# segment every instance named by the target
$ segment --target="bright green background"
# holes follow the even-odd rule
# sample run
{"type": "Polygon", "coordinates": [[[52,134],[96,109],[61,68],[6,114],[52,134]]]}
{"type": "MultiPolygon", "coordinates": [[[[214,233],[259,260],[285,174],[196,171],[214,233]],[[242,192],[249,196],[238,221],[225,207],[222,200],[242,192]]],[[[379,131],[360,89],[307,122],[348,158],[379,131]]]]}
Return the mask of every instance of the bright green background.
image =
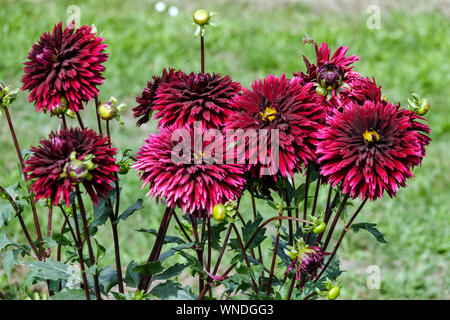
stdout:
{"type": "MultiPolygon", "coordinates": [[[[339,1],[306,2],[257,0],[221,1],[165,1],[168,7],[175,4],[181,13],[175,17],[154,11],[155,1],[134,0],[90,1],[32,1],[0,0],[0,80],[12,86],[20,86],[22,65],[32,44],[38,40],[41,33],[50,29],[61,19],[65,24],[70,15],[65,10],[74,3],[81,8],[81,24],[94,24],[106,40],[110,56],[106,66],[106,79],[100,94],[102,100],[113,95],[134,108],[135,99],[152,75],[169,66],[182,69],[186,72],[199,70],[199,43],[193,36],[194,27],[190,25],[192,12],[199,7],[220,12],[215,20],[221,27],[207,30],[206,49],[206,70],[227,74],[247,86],[251,81],[268,73],[289,74],[303,68],[301,54],[314,58],[312,46],[304,45],[302,39],[306,33],[318,42],[327,41],[334,51],[341,45],[349,46],[349,52],[361,56],[355,69],[365,75],[373,75],[391,100],[405,105],[410,89],[432,100],[432,109],[429,118],[433,140],[422,166],[415,169],[415,179],[409,182],[409,188],[400,191],[396,199],[387,199],[368,205],[357,221],[376,222],[389,243],[381,246],[368,232],[349,233],[340,250],[345,271],[342,298],[354,299],[450,299],[448,265],[449,261],[450,161],[450,120],[448,116],[450,72],[449,4],[443,1],[380,1],[381,29],[370,30],[365,23],[370,15],[366,10],[371,1],[345,1],[345,5],[338,5],[339,1]],[[367,269],[371,264],[381,267],[381,290],[371,290],[366,287],[367,269]]],[[[152,202],[146,202],[146,207],[120,227],[123,265],[134,259],[144,262],[154,238],[133,232],[134,228],[156,227],[162,210],[152,202]]],[[[22,148],[35,144],[57,126],[56,119],[34,111],[34,107],[26,102],[26,94],[22,92],[11,110],[22,148]]],[[[154,124],[136,128],[129,108],[125,115],[125,126],[113,125],[113,139],[120,149],[137,148],[154,128],[154,124]]],[[[17,179],[16,160],[5,119],[0,117],[0,185],[8,185],[17,179]]],[[[127,176],[124,191],[123,208],[145,195],[134,172],[127,176]]],[[[101,237],[112,255],[109,226],[100,230],[101,237]]],[[[10,237],[21,239],[18,225],[14,222],[8,229],[10,237]]],[[[88,106],[85,117],[91,117],[87,124],[95,128],[93,108],[88,106]]],[[[0,292],[10,292],[4,281],[0,281],[0,292]]],[[[246,197],[242,213],[250,218],[246,197]]],[[[24,273],[16,272],[15,281],[19,282],[24,273]]],[[[31,214],[25,216],[31,226],[31,214]]]]}

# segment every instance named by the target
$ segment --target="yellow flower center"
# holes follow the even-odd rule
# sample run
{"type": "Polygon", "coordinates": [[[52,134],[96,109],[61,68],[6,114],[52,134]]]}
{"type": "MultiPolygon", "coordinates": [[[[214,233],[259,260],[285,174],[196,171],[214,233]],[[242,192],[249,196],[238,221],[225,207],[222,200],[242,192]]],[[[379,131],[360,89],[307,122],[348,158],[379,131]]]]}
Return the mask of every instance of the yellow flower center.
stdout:
{"type": "Polygon", "coordinates": [[[376,131],[372,130],[367,130],[363,133],[363,137],[366,143],[367,142],[372,142],[379,141],[380,137],[380,136],[376,131]]]}
{"type": "Polygon", "coordinates": [[[271,121],[275,120],[277,112],[271,105],[270,107],[266,107],[266,108],[263,114],[261,111],[259,114],[260,115],[262,120],[265,121],[271,121]]]}
{"type": "Polygon", "coordinates": [[[193,153],[193,155],[196,160],[204,157],[204,153],[200,150],[197,150],[197,151],[193,153]]]}

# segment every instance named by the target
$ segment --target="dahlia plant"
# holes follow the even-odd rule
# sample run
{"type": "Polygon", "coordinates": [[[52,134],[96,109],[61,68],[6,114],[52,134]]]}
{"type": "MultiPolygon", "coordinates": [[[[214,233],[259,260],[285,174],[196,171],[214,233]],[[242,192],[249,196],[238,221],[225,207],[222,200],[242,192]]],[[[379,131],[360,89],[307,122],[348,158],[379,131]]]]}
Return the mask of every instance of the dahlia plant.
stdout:
{"type": "Polygon", "coordinates": [[[422,116],[430,109],[430,102],[412,93],[407,110],[387,100],[374,78],[364,77],[353,69],[358,56],[347,54],[348,47],[340,47],[332,54],[327,43],[315,44],[315,63],[303,57],[306,69],[290,76],[270,74],[245,88],[229,76],[205,71],[205,34],[214,13],[199,9],[194,15],[195,35],[200,37],[200,72],[168,68],[153,76],[137,99],[133,112],[137,126],[144,127],[154,120],[158,132],[150,134],[138,150],[117,151],[111,138],[113,119],[123,124],[119,113],[125,105],[117,105],[117,98],[101,101],[98,90],[102,83],[107,44],[88,27],[63,27],[61,22],[32,46],[25,63],[22,89],[38,111],[50,112],[51,134],[25,152],[20,148],[9,110],[18,92],[0,84],[0,109],[5,116],[19,161],[21,181],[9,186],[0,186],[2,216],[0,249],[4,251],[3,267],[9,278],[12,268],[23,258],[29,269],[24,286],[43,281],[53,299],[240,299],[336,299],[345,280],[341,273],[337,252],[344,237],[351,230],[367,229],[382,243],[385,238],[373,223],[353,223],[367,202],[382,199],[385,193],[392,198],[413,176],[413,170],[421,164],[430,141],[430,129],[422,116]],[[120,223],[139,210],[157,215],[157,207],[163,210],[158,229],[144,228],[137,230],[157,237],[139,246],[150,249],[148,257],[136,257],[124,268],[120,248],[135,243],[119,243],[119,225],[136,230],[136,226],[120,223]],[[121,183],[125,174],[138,174],[149,200],[145,209],[141,198],[125,210],[121,210],[121,190],[132,187],[121,183]],[[6,225],[14,218],[18,219],[27,243],[14,243],[6,234],[6,225]],[[112,229],[111,246],[101,245],[96,232],[109,221],[112,229]],[[97,128],[86,128],[83,121],[89,108],[95,108],[97,128]],[[29,205],[33,219],[32,232],[23,217],[29,205]],[[114,255],[115,266],[105,265],[104,255],[114,255]],[[55,226],[52,222],[56,214],[61,216],[62,226],[55,226]],[[41,228],[46,220],[47,230],[41,228]]]}

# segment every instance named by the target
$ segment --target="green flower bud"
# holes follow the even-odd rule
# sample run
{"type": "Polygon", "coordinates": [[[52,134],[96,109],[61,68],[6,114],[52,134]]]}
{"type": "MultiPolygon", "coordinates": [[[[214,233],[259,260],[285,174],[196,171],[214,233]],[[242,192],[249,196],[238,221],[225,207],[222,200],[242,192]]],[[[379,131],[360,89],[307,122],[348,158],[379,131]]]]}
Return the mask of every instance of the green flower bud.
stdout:
{"type": "Polygon", "coordinates": [[[326,96],[327,94],[327,89],[326,89],[319,84],[316,89],[316,93],[322,96],[326,96]]]}
{"type": "Polygon", "coordinates": [[[326,224],[323,222],[322,222],[316,226],[312,229],[313,233],[318,234],[323,233],[326,228],[326,224]]]}
{"type": "Polygon", "coordinates": [[[225,206],[223,204],[219,203],[220,204],[216,204],[213,208],[213,210],[212,214],[214,219],[219,222],[223,221],[227,216],[227,210],[225,206]]]}
{"type": "Polygon", "coordinates": [[[100,104],[97,110],[98,115],[104,120],[111,120],[116,116],[118,111],[117,108],[114,103],[110,102],[104,102],[100,104]]]}
{"type": "Polygon", "coordinates": [[[340,288],[337,286],[332,287],[328,292],[328,294],[327,296],[329,300],[334,300],[339,296],[340,292],[340,288]]]}
{"type": "Polygon", "coordinates": [[[417,111],[417,114],[423,116],[421,115],[425,115],[430,110],[431,104],[428,99],[425,98],[421,100],[420,105],[417,111]]]}
{"type": "Polygon", "coordinates": [[[51,114],[57,116],[59,116],[63,114],[67,111],[67,101],[65,97],[61,97],[60,100],[60,104],[52,107],[54,108],[51,108],[51,114]]]}
{"type": "Polygon", "coordinates": [[[195,12],[193,16],[194,22],[199,25],[204,25],[208,23],[210,19],[210,15],[206,10],[202,9],[196,11],[195,12]]]}

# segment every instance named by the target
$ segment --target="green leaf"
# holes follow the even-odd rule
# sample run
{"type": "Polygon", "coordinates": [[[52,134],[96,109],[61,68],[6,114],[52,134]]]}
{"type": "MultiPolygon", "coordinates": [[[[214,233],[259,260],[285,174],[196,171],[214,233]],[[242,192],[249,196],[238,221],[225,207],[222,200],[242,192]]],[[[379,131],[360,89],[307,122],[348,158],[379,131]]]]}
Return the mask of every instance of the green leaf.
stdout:
{"type": "Polygon", "coordinates": [[[369,232],[375,237],[378,242],[383,243],[387,243],[387,242],[384,238],[384,236],[376,227],[377,224],[373,223],[369,223],[363,222],[361,223],[353,224],[351,228],[352,228],[353,231],[357,232],[361,229],[367,230],[369,232]]]}
{"type": "Polygon", "coordinates": [[[138,199],[135,203],[123,212],[119,217],[120,218],[118,219],[125,220],[134,213],[139,210],[143,207],[143,199],[138,199]]]}
{"type": "Polygon", "coordinates": [[[169,280],[159,284],[152,289],[150,293],[155,296],[161,299],[166,300],[193,300],[196,298],[189,288],[184,288],[178,283],[169,280]]]}
{"type": "MultiPolygon", "coordinates": [[[[263,217],[258,213],[256,218],[255,218],[253,222],[249,220],[242,229],[242,232],[244,245],[246,245],[254,233],[255,233],[263,219],[263,217]]],[[[262,228],[258,233],[252,241],[248,249],[252,249],[256,247],[266,238],[265,233],[265,228],[262,228]]]]}
{"type": "Polygon", "coordinates": [[[7,276],[9,282],[10,280],[11,282],[11,273],[14,266],[18,264],[17,257],[18,253],[22,250],[8,250],[4,255],[2,262],[3,267],[2,267],[7,276]]]}
{"type": "Polygon", "coordinates": [[[8,225],[8,224],[12,219],[14,217],[15,211],[9,202],[7,203],[1,203],[0,206],[0,228],[4,225],[8,225]]]}
{"type": "MultiPolygon", "coordinates": [[[[182,238],[174,236],[168,235],[166,235],[164,239],[164,244],[169,243],[184,244],[185,242],[182,238]]],[[[135,231],[139,232],[148,233],[149,233],[156,236],[157,235],[157,231],[154,229],[146,229],[142,228],[135,231]]]]}
{"type": "Polygon", "coordinates": [[[300,185],[300,186],[296,188],[295,193],[295,207],[298,207],[300,203],[304,200],[305,196],[306,184],[304,183],[300,185]]]}
{"type": "Polygon", "coordinates": [[[216,250],[220,250],[221,248],[221,246],[220,233],[227,229],[227,223],[224,222],[219,224],[211,225],[211,240],[212,248],[216,250]]]}
{"type": "Polygon", "coordinates": [[[161,263],[162,262],[156,261],[155,262],[151,262],[137,266],[132,270],[142,275],[146,275],[148,276],[157,274],[164,270],[164,268],[161,263]]]}
{"type": "Polygon", "coordinates": [[[196,244],[193,240],[193,242],[183,244],[176,247],[172,248],[165,252],[161,254],[158,260],[159,261],[162,263],[163,261],[177,252],[181,252],[183,250],[190,248],[191,248],[196,244]]]}
{"type": "Polygon", "coordinates": [[[188,265],[189,264],[184,264],[176,263],[176,264],[170,267],[161,273],[158,274],[153,277],[154,280],[166,280],[172,277],[179,275],[188,265]]]}
{"type": "Polygon", "coordinates": [[[124,281],[129,287],[136,288],[138,285],[140,278],[140,274],[134,271],[135,267],[137,267],[137,262],[133,261],[131,261],[127,267],[127,268],[125,276],[124,281]]]}
{"type": "Polygon", "coordinates": [[[70,271],[69,266],[61,262],[56,261],[51,258],[47,258],[46,261],[34,261],[26,263],[33,273],[34,278],[46,280],[67,280],[74,274],[70,271]]]}
{"type": "Polygon", "coordinates": [[[9,238],[6,233],[1,233],[0,236],[0,252],[4,249],[11,245],[15,245],[15,243],[11,240],[9,238]]]}
{"type": "Polygon", "coordinates": [[[90,224],[89,228],[92,229],[96,227],[100,226],[106,223],[112,210],[107,204],[107,199],[109,199],[110,195],[106,196],[108,197],[99,200],[97,206],[93,204],[93,214],[94,216],[92,221],[90,224]]]}
{"type": "Polygon", "coordinates": [[[52,236],[53,240],[57,243],[62,246],[69,246],[71,245],[71,241],[68,239],[62,234],[56,232],[52,232],[52,236]]]}
{"type": "Polygon", "coordinates": [[[98,277],[100,286],[103,293],[106,294],[110,291],[112,287],[114,287],[118,282],[116,269],[115,271],[111,266],[107,266],[107,267],[101,269],[98,277]]]}
{"type": "Polygon", "coordinates": [[[54,294],[51,298],[51,300],[86,300],[86,296],[84,290],[82,289],[65,289],[61,291],[54,294]]]}

